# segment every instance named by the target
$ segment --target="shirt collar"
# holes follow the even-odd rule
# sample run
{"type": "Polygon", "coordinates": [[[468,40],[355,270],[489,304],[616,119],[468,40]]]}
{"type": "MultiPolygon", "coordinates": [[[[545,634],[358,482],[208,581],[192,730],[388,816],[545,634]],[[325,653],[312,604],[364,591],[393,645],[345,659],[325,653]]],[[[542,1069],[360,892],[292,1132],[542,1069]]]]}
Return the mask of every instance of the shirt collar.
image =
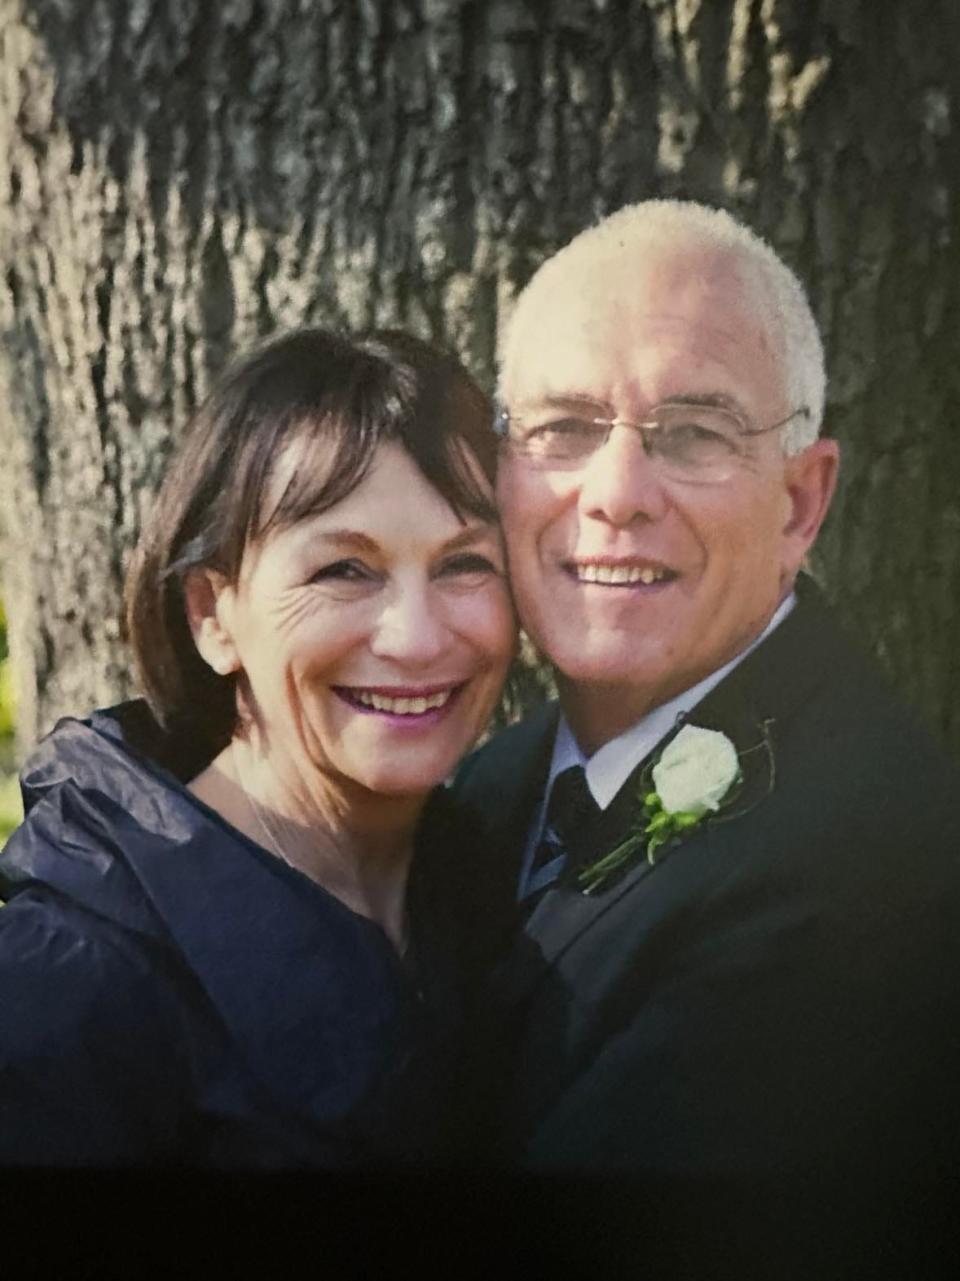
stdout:
{"type": "Polygon", "coordinates": [[[796,597],[792,591],[781,603],[760,635],[729,662],[686,691],[653,710],[622,734],[604,745],[588,759],[582,751],[565,716],[561,716],[557,730],[545,792],[548,796],[554,780],[567,767],[579,764],[585,768],[586,780],[593,798],[603,810],[607,807],[635,768],[670,730],[678,718],[692,709],[778,627],[794,608],[796,597]]]}

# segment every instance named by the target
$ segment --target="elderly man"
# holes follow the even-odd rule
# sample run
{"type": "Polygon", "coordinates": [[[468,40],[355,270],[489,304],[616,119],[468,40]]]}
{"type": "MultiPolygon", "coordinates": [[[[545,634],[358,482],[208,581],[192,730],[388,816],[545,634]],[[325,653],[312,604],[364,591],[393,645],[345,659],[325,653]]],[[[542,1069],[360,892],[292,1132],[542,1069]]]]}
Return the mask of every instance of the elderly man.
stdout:
{"type": "Polygon", "coordinates": [[[803,566],[832,500],[839,446],[819,435],[825,388],[822,346],[802,285],[769,246],[725,213],[688,202],[653,201],[626,208],[581,234],[541,267],[520,297],[502,349],[499,492],[513,584],[524,629],[555,666],[560,702],[497,737],[463,768],[456,791],[475,810],[494,901],[508,883],[516,914],[495,979],[491,1038],[503,1059],[494,1071],[500,1158],[537,1171],[753,1180],[827,1178],[888,1190],[935,1177],[955,1162],[959,1076],[957,772],[842,635],[803,566]]]}

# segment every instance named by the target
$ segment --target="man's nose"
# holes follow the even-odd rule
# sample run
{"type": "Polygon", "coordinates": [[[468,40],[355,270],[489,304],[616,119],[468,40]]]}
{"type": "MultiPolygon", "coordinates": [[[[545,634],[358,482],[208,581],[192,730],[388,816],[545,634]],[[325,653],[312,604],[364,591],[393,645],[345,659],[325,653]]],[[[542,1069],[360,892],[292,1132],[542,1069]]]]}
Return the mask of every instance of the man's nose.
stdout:
{"type": "Polygon", "coordinates": [[[391,659],[399,663],[420,667],[428,665],[442,656],[449,642],[449,631],[435,593],[428,584],[422,587],[398,586],[394,588],[379,615],[370,642],[371,651],[379,657],[391,659]]]}
{"type": "Polygon", "coordinates": [[[646,450],[643,436],[639,430],[623,423],[612,426],[606,441],[588,460],[583,469],[580,488],[579,506],[583,513],[617,526],[626,526],[637,520],[657,520],[663,516],[668,506],[668,497],[657,467],[646,450]]]}

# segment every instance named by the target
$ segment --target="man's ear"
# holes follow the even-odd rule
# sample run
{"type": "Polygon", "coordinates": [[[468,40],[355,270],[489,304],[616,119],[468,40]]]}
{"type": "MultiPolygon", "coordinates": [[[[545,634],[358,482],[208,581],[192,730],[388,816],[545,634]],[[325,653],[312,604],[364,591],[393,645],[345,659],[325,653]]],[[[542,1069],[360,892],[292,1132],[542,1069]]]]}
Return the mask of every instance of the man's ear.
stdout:
{"type": "Polygon", "coordinates": [[[783,528],[783,563],[786,574],[791,577],[799,570],[806,554],[815,541],[828,510],[836,487],[839,465],[839,444],[834,440],[822,437],[806,449],[786,460],[785,479],[787,518],[783,528]]]}
{"type": "Polygon", "coordinates": [[[240,662],[230,627],[234,590],[222,573],[206,568],[199,568],[188,571],[183,587],[187,618],[197,650],[214,672],[224,676],[239,669],[240,662]]]}

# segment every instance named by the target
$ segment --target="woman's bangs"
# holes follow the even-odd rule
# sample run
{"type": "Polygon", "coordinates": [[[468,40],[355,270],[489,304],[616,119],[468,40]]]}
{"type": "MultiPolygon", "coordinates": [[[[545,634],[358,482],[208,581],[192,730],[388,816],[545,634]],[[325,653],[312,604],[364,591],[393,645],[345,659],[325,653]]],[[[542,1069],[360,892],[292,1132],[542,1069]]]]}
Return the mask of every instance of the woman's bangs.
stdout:
{"type": "Polygon", "coordinates": [[[294,455],[289,472],[278,497],[272,504],[266,498],[258,521],[257,538],[263,538],[273,531],[288,528],[308,518],[321,514],[348,496],[360,483],[369,470],[377,444],[376,437],[352,430],[328,418],[320,423],[310,422],[294,433],[282,453],[294,455]]]}
{"type": "Polygon", "coordinates": [[[446,435],[441,446],[433,455],[419,461],[425,477],[443,497],[461,521],[466,514],[486,521],[497,522],[498,515],[491,481],[472,443],[462,436],[446,435]]]}

